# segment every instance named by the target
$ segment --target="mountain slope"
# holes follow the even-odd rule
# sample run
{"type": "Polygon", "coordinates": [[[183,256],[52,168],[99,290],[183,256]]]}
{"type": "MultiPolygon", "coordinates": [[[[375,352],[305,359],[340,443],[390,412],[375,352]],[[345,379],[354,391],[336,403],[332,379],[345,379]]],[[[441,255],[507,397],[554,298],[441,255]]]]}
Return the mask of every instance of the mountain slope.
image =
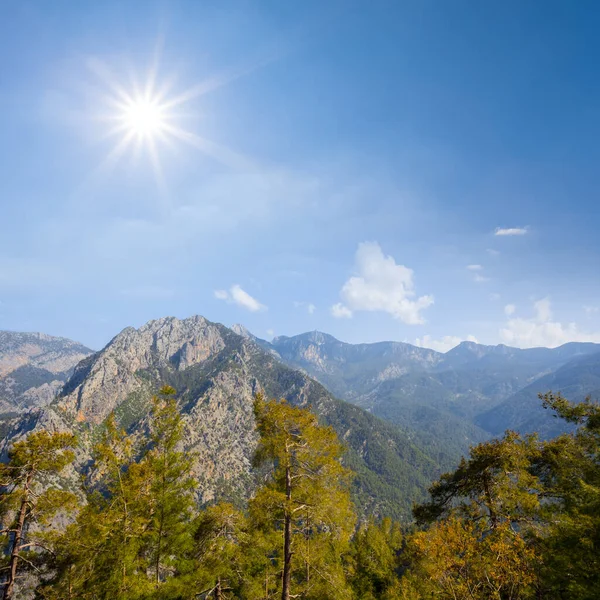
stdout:
{"type": "Polygon", "coordinates": [[[348,447],[347,462],[357,473],[353,492],[359,511],[408,518],[412,502],[423,497],[428,483],[439,474],[439,466],[403,432],[356,407],[335,399],[324,387],[300,371],[291,369],[254,342],[202,317],[186,319],[165,318],[150,322],[139,329],[128,328],[115,337],[104,349],[80,362],[58,398],[50,406],[33,410],[22,418],[5,441],[4,446],[37,427],[78,432],[82,445],[77,461],[77,469],[85,471],[91,445],[98,435],[107,416],[114,411],[122,425],[133,431],[143,432],[150,398],[159,385],[170,384],[177,389],[186,429],[185,448],[195,456],[194,469],[199,481],[199,500],[204,503],[223,496],[239,502],[252,491],[254,484],[251,462],[256,440],[252,407],[254,393],[262,390],[269,396],[284,397],[298,406],[311,406],[323,422],[331,424],[348,447]]]}
{"type": "Polygon", "coordinates": [[[410,372],[428,370],[434,367],[443,359],[443,355],[432,350],[398,342],[383,342],[371,344],[350,344],[340,341],[328,334],[315,331],[292,337],[276,337],[270,345],[286,363],[303,368],[312,376],[316,378],[335,394],[343,398],[358,400],[381,382],[396,378],[410,372]]]}
{"type": "Polygon", "coordinates": [[[52,401],[56,394],[70,375],[78,362],[93,352],[79,343],[64,338],[54,337],[39,333],[22,333],[6,331],[0,331],[0,418],[8,418],[24,411],[33,406],[42,406],[52,401]]]}
{"type": "Polygon", "coordinates": [[[588,396],[597,403],[600,399],[600,352],[578,357],[545,376],[537,380],[494,408],[477,417],[478,424],[497,436],[507,429],[511,429],[525,433],[535,431],[539,432],[543,437],[551,437],[565,430],[564,422],[557,422],[553,415],[544,409],[537,394],[549,392],[559,393],[573,401],[582,401],[588,396]]]}
{"type": "MultiPolygon", "coordinates": [[[[271,349],[287,364],[304,370],[342,398],[365,408],[384,419],[412,430],[438,461],[454,462],[473,445],[498,432],[491,415],[489,419],[478,418],[529,386],[537,391],[548,391],[534,384],[539,380],[541,386],[547,385],[541,379],[571,361],[600,351],[600,345],[588,343],[570,343],[554,349],[543,348],[521,349],[501,345],[488,346],[466,341],[444,354],[403,343],[347,344],[321,332],[311,332],[291,337],[276,337],[271,344],[260,339],[260,344],[271,349]]],[[[528,424],[535,429],[535,420],[528,424]]]]}

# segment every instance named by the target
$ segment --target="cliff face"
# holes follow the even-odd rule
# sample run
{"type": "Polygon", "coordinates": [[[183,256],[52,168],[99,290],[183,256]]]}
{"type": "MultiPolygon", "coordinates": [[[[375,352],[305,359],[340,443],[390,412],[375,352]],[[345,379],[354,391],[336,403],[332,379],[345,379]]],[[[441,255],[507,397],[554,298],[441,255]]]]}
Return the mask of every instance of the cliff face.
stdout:
{"type": "Polygon", "coordinates": [[[256,444],[252,406],[255,393],[261,391],[270,397],[284,397],[293,404],[312,407],[324,422],[331,424],[348,446],[347,462],[358,474],[353,493],[361,511],[408,517],[411,502],[422,495],[428,483],[438,472],[437,466],[398,429],[386,424],[358,408],[337,400],[321,385],[304,373],[283,365],[272,352],[262,348],[250,338],[244,337],[225,327],[198,316],[183,320],[164,318],[150,322],[138,329],[126,328],[103,349],[79,363],[57,399],[50,406],[33,409],[18,420],[4,443],[4,447],[34,428],[77,432],[82,443],[75,469],[85,472],[91,446],[104,420],[113,411],[123,426],[142,435],[151,397],[162,384],[175,386],[185,425],[185,450],[194,455],[194,470],[199,480],[198,497],[202,503],[222,497],[240,501],[251,493],[255,483],[250,461],[256,444]]]}

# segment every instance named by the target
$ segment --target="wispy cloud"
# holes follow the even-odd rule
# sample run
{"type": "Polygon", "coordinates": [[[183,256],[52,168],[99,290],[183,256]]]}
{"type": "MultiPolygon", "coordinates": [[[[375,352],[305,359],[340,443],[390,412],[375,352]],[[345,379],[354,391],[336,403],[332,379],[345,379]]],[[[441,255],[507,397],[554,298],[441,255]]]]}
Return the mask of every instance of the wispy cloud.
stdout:
{"type": "Polygon", "coordinates": [[[412,269],[397,263],[393,257],[384,255],[378,242],[365,242],[358,245],[355,260],[356,275],[349,278],[343,286],[340,293],[343,302],[335,305],[331,309],[334,316],[350,317],[354,311],[378,311],[385,312],[407,324],[419,324],[425,321],[420,312],[434,303],[433,296],[428,295],[415,298],[414,274],[412,269]]]}
{"type": "Polygon", "coordinates": [[[213,291],[215,298],[237,305],[250,311],[255,312],[267,310],[267,307],[261,303],[244,290],[237,284],[230,286],[229,291],[221,289],[213,291]]]}
{"type": "Polygon", "coordinates": [[[585,332],[580,330],[577,324],[573,322],[564,324],[554,320],[549,299],[545,298],[535,302],[533,306],[534,310],[534,316],[527,318],[513,317],[517,308],[510,304],[505,307],[505,313],[510,317],[500,332],[500,337],[506,344],[524,348],[533,347],[555,347],[568,342],[593,342],[600,343],[600,332],[585,332]]]}
{"type": "Polygon", "coordinates": [[[484,267],[480,264],[470,264],[465,268],[473,273],[473,280],[477,283],[482,283],[490,281],[490,278],[482,274],[484,267]]]}
{"type": "Polygon", "coordinates": [[[503,228],[497,227],[494,234],[497,236],[520,236],[524,235],[528,233],[529,228],[527,227],[503,228]]]}
{"type": "Polygon", "coordinates": [[[331,313],[333,317],[338,318],[352,318],[353,314],[352,311],[341,303],[338,303],[331,306],[331,313]]]}
{"type": "Polygon", "coordinates": [[[489,248],[485,250],[488,254],[495,257],[500,255],[500,251],[499,251],[495,249],[489,248]]]}

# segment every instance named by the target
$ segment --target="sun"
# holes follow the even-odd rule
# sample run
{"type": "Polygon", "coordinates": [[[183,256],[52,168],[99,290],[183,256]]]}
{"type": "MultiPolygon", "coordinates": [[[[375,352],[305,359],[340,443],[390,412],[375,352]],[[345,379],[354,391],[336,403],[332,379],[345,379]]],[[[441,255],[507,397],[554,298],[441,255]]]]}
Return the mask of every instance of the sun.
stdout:
{"type": "Polygon", "coordinates": [[[140,99],[132,99],[122,107],[122,113],[120,117],[124,129],[129,133],[141,138],[151,138],[165,132],[167,128],[168,115],[165,108],[156,100],[142,98],[140,99]]]}
{"type": "Polygon", "coordinates": [[[190,124],[197,123],[197,108],[188,105],[200,97],[228,83],[245,72],[212,76],[182,91],[175,92],[176,77],[172,75],[161,81],[158,75],[158,50],[145,78],[131,71],[126,85],[125,78],[101,60],[92,60],[88,65],[101,84],[98,88],[98,95],[101,99],[102,107],[93,118],[105,126],[104,138],[116,140],[94,172],[94,177],[106,176],[126,154],[130,154],[136,165],[143,165],[148,158],[158,187],[166,196],[167,188],[160,157],[166,152],[178,151],[179,144],[196,149],[209,158],[231,168],[248,170],[253,164],[246,157],[220,144],[214,142],[189,129],[190,124]]]}

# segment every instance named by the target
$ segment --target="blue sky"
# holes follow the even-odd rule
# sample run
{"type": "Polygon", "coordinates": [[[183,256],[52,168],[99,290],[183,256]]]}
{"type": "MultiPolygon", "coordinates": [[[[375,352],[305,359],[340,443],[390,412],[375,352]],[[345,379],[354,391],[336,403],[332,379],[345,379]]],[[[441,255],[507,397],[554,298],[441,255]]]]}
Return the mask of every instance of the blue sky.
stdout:
{"type": "Polygon", "coordinates": [[[229,325],[239,321],[262,338],[319,329],[351,342],[391,339],[446,349],[461,339],[525,346],[556,345],[571,340],[600,341],[599,136],[600,79],[598,75],[600,8],[595,2],[280,2],[99,2],[5,0],[0,8],[0,329],[33,330],[71,337],[98,349],[124,327],[167,315],[182,317],[198,314],[229,325]],[[109,136],[123,110],[114,104],[118,88],[131,96],[146,84],[153,66],[164,101],[183,99],[167,115],[180,135],[144,139],[114,153],[127,131],[109,136]]]}

